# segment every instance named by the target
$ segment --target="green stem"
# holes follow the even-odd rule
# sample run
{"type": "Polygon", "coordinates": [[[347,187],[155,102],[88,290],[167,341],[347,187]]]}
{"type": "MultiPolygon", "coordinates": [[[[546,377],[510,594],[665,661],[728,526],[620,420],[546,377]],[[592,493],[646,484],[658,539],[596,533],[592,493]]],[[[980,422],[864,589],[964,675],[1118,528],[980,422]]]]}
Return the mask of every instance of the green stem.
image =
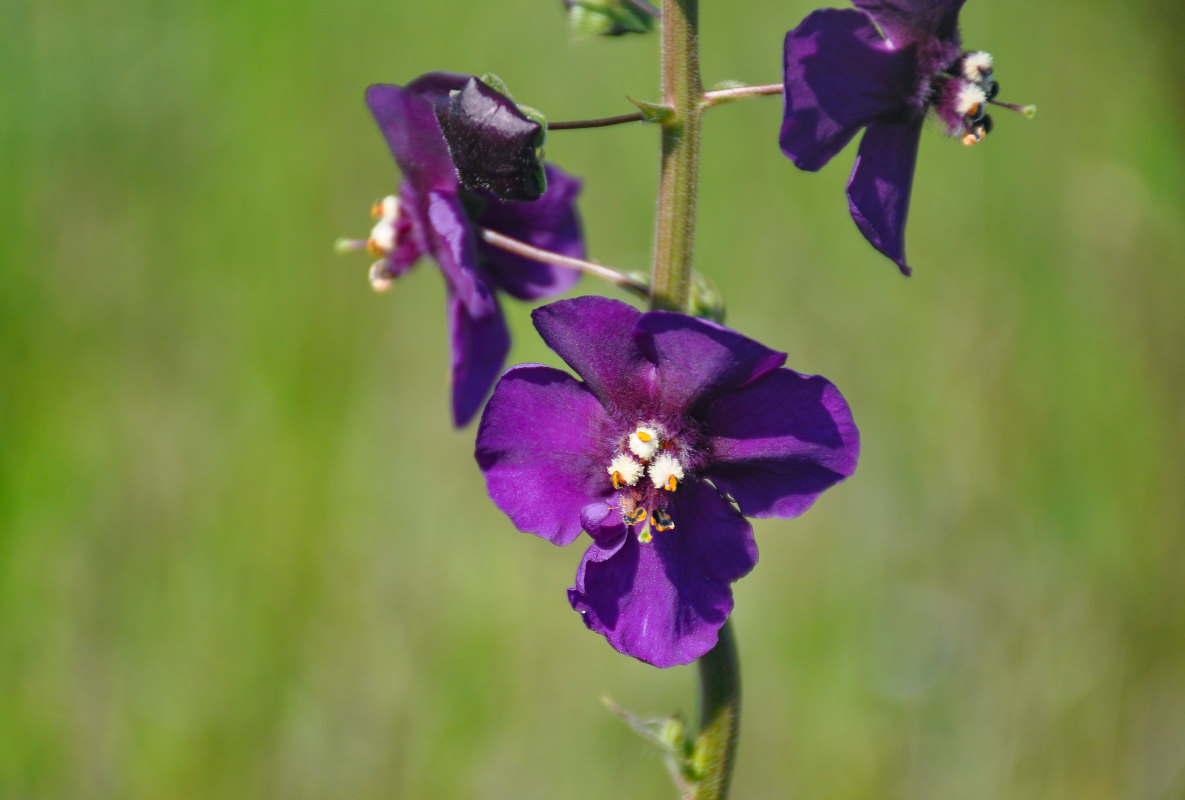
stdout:
{"type": "Polygon", "coordinates": [[[740,713],[740,674],[735,641],[730,620],[726,622],[720,630],[718,644],[698,661],[701,684],[701,712],[700,727],[692,758],[693,769],[697,779],[684,790],[683,800],[723,800],[727,797],[734,764],[739,731],[740,713]]]}
{"type": "Polygon", "coordinates": [[[695,230],[703,92],[699,68],[698,43],[698,0],[662,0],[662,74],[664,102],[673,112],[662,124],[662,156],[652,280],[652,308],[685,311],[688,303],[695,230]]]}
{"type": "MultiPolygon", "coordinates": [[[[705,98],[699,69],[698,40],[698,0],[662,0],[662,75],[664,104],[672,111],[662,122],[662,158],[651,291],[651,308],[687,311],[689,301],[696,222],[700,137],[705,98]]],[[[740,701],[739,670],[731,624],[727,621],[721,628],[717,645],[698,661],[701,684],[701,721],[692,756],[694,779],[682,787],[684,800],[726,800],[732,771],[739,727],[740,701]]]]}

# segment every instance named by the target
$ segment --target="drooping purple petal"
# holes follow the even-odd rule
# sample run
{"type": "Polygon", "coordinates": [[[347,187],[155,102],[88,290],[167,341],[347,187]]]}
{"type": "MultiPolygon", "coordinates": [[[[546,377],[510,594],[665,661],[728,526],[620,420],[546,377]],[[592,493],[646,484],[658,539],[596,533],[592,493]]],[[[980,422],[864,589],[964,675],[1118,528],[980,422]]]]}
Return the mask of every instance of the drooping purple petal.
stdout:
{"type": "Polygon", "coordinates": [[[458,184],[457,176],[434,113],[432,98],[432,91],[451,81],[449,73],[429,73],[406,87],[378,84],[370,86],[366,92],[366,102],[379,126],[404,177],[413,183],[422,197],[430,192],[455,191],[458,184]]]}
{"type": "MultiPolygon", "coordinates": [[[[488,202],[474,220],[476,224],[544,250],[583,259],[585,254],[580,221],[574,204],[581,188],[581,181],[553,165],[546,164],[547,190],[536,202],[488,202]]],[[[580,273],[570,268],[547,264],[523,258],[479,240],[478,249],[497,287],[520,299],[534,299],[557,294],[567,290],[579,280],[580,273]]]]}
{"type": "Polygon", "coordinates": [[[824,490],[854,473],[859,449],[859,436],[846,401],[833,384],[819,376],[805,376],[788,369],[780,369],[737,391],[723,396],[712,403],[703,416],[710,453],[705,474],[722,491],[732,496],[746,516],[792,518],[804,512],[824,490]]]}
{"type": "Polygon", "coordinates": [[[878,120],[895,120],[922,114],[922,109],[910,106],[910,99],[916,94],[917,66],[914,52],[892,50],[865,14],[854,10],[821,9],[807,16],[800,25],[787,34],[784,47],[784,115],[779,142],[784,153],[802,170],[817,171],[841,150],[861,127],[878,120]]]}
{"type": "Polygon", "coordinates": [[[538,535],[560,546],[571,543],[580,533],[582,509],[609,496],[613,488],[602,455],[599,434],[605,415],[600,403],[589,390],[565,372],[541,365],[521,365],[508,370],[499,382],[483,414],[477,436],[476,457],[486,479],[490,497],[520,530],[538,535]]]}
{"type": "Polygon", "coordinates": [[[639,410],[652,395],[654,382],[654,366],[640,351],[633,337],[634,328],[643,313],[622,302],[595,296],[584,296],[555,302],[535,309],[532,314],[533,323],[543,339],[586,383],[590,391],[605,404],[629,415],[639,410]]]}
{"type": "Polygon", "coordinates": [[[870,125],[862,138],[847,188],[851,215],[864,235],[875,248],[895,262],[903,274],[909,275],[911,270],[906,263],[904,248],[904,233],[920,136],[923,120],[919,118],[905,123],[870,125]]]}
{"type": "Polygon", "coordinates": [[[578,571],[576,585],[568,591],[569,601],[591,629],[604,635],[615,649],[661,668],[689,663],[709,651],[717,641],[719,629],[733,608],[731,583],[750,571],[759,557],[749,523],[710,486],[692,480],[677,490],[671,511],[676,528],[656,534],[650,543],[641,543],[630,533],[615,541],[590,546],[578,571]]]}
{"type": "Polygon", "coordinates": [[[869,14],[883,30],[896,49],[930,38],[958,43],[958,15],[965,0],[852,0],[853,5],[869,14]]]}
{"type": "Polygon", "coordinates": [[[447,299],[447,306],[451,351],[452,407],[455,425],[460,428],[467,424],[480,408],[503,368],[510,344],[508,330],[499,308],[495,304],[494,312],[479,318],[471,317],[465,304],[450,292],[447,299]]]}
{"type": "Polygon", "coordinates": [[[480,318],[496,313],[496,301],[491,290],[477,274],[477,252],[472,229],[459,197],[454,193],[434,192],[429,194],[426,204],[418,206],[426,209],[427,224],[422,227],[429,249],[451,290],[465,306],[470,316],[480,318]]]}
{"type": "Polygon", "coordinates": [[[730,329],[709,321],[671,312],[651,312],[642,316],[636,326],[634,336],[639,348],[657,367],[656,385],[657,405],[665,415],[681,415],[702,401],[744,385],[781,366],[786,358],[786,354],[775,351],[730,329]]]}

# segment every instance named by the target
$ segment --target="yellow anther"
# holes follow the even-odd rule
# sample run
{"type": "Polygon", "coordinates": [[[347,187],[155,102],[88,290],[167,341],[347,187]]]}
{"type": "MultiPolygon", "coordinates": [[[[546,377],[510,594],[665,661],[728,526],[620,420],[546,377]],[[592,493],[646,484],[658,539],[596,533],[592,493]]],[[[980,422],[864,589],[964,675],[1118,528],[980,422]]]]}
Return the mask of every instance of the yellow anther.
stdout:
{"type": "Polygon", "coordinates": [[[666,531],[674,529],[675,525],[669,514],[662,510],[657,510],[652,514],[651,521],[651,527],[658,531],[666,531]]]}
{"type": "Polygon", "coordinates": [[[621,473],[615,470],[612,474],[611,478],[614,489],[618,489],[622,488],[623,483],[621,473]]]}
{"type": "Polygon", "coordinates": [[[380,244],[373,239],[368,239],[366,247],[367,251],[372,255],[376,257],[383,257],[388,254],[383,249],[380,244]]]}
{"type": "Polygon", "coordinates": [[[371,217],[377,220],[383,216],[383,201],[380,200],[375,202],[372,206],[370,213],[371,217]]]}
{"type": "Polygon", "coordinates": [[[635,508],[634,510],[624,513],[623,518],[627,525],[634,525],[639,524],[645,521],[647,514],[646,508],[635,508]]]}
{"type": "Polygon", "coordinates": [[[643,430],[638,430],[636,434],[639,440],[645,443],[651,441],[652,437],[647,431],[643,430]]]}
{"type": "Polygon", "coordinates": [[[671,475],[668,479],[666,486],[666,490],[673,492],[677,489],[677,478],[675,475],[671,475]]]}

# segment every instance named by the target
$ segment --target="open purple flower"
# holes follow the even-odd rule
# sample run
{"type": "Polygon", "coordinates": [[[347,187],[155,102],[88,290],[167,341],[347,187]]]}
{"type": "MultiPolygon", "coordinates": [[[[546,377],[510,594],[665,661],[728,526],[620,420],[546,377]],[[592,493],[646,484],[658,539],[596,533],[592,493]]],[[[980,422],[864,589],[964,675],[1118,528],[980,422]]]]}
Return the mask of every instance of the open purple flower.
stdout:
{"type": "Polygon", "coordinates": [[[589,628],[604,635],[615,649],[661,668],[691,662],[711,649],[732,607],[731,583],[750,571],[759,557],[747,516],[790,518],[803,513],[825,489],[853,474],[858,456],[858,434],[845,400],[830,382],[782,368],[785,356],[718,324],[672,312],[641,312],[621,302],[592,296],[556,302],[534,310],[532,320],[543,338],[583,380],[545,365],[520,365],[504,373],[484,411],[475,450],[492,499],[519,529],[565,546],[585,531],[593,538],[567,596],[589,628]]]}
{"type": "Polygon", "coordinates": [[[993,77],[992,57],[983,51],[962,52],[957,18],[964,0],[852,0],[858,10],[821,9],[812,13],[786,35],[784,51],[784,116],[780,134],[781,149],[799,168],[815,172],[837,154],[862,127],[865,131],[847,187],[851,216],[870,243],[909,274],[904,252],[904,231],[922,122],[931,109],[951,136],[960,136],[968,146],[982,140],[993,126],[985,111],[989,103],[1028,113],[1033,110],[994,101],[999,87],[993,77]]]}
{"type": "MultiPolygon", "coordinates": [[[[373,212],[378,220],[366,245],[379,259],[371,268],[371,284],[382,291],[426,254],[437,262],[447,284],[447,312],[451,343],[452,411],[456,426],[463,426],[475,415],[504,365],[510,338],[497,298],[498,290],[526,300],[555,295],[573,286],[580,274],[569,268],[531,261],[492,246],[479,237],[479,228],[486,228],[542,249],[576,258],[585,257],[580,223],[574,206],[581,182],[552,165],[546,165],[547,189],[536,202],[502,201],[486,190],[463,188],[438,121],[438,110],[447,111],[451,92],[475,91],[472,76],[433,71],[404,86],[372,85],[365,97],[403,176],[398,194],[377,203],[373,212]]],[[[495,125],[489,131],[493,146],[501,146],[515,137],[498,138],[508,127],[495,125]]],[[[520,124],[508,107],[497,111],[511,126],[520,124]]],[[[499,95],[483,87],[478,99],[499,95]]],[[[521,136],[535,135],[528,129],[521,136]]]]}

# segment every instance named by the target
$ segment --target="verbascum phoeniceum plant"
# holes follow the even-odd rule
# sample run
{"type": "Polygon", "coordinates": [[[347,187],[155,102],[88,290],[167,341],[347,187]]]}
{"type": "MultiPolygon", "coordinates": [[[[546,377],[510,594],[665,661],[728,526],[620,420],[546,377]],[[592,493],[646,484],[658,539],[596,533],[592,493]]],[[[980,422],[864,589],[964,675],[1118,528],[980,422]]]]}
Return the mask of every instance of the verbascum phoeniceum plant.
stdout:
{"type": "Polygon", "coordinates": [[[338,250],[371,252],[370,283],[381,292],[422,259],[434,260],[446,282],[446,323],[451,349],[451,416],[459,429],[479,415],[474,452],[491,500],[518,529],[563,547],[588,536],[567,600],[586,626],[619,652],[660,668],[698,662],[702,689],[699,728],[687,731],[677,717],[647,723],[617,708],[613,710],[662,750],[681,798],[726,798],[735,756],[740,708],[738,657],[729,621],[733,606],[731,584],[753,570],[759,556],[749,518],[797,518],[826,490],[855,474],[860,438],[848,401],[830,381],[785,367],[786,355],[723,325],[723,301],[692,263],[701,127],[704,112],[727,101],[774,95],[784,98],[782,126],[763,137],[804,170],[818,170],[863,131],[847,191],[852,218],[869,242],[907,274],[904,233],[919,137],[928,116],[965,145],[981,142],[992,129],[991,104],[1032,115],[1034,108],[1000,102],[992,56],[963,48],[957,19],[963,0],[853,0],[854,8],[815,10],[785,36],[782,82],[704,90],[700,74],[698,0],[663,0],[661,9],[641,0],[561,0],[573,37],[661,32],[662,98],[615,117],[559,122],[515,101],[498,77],[431,71],[401,84],[374,84],[365,99],[403,178],[394,193],[373,204],[374,225],[367,239],[339,239],[338,250]],[[662,151],[653,260],[648,274],[620,271],[587,259],[576,204],[582,182],[540,158],[547,132],[643,123],[659,128],[662,151]],[[572,372],[532,363],[505,368],[510,339],[499,294],[536,301],[572,290],[582,273],[622,287],[647,305],[645,310],[605,297],[583,296],[543,304],[532,312],[533,327],[572,372]]]}

